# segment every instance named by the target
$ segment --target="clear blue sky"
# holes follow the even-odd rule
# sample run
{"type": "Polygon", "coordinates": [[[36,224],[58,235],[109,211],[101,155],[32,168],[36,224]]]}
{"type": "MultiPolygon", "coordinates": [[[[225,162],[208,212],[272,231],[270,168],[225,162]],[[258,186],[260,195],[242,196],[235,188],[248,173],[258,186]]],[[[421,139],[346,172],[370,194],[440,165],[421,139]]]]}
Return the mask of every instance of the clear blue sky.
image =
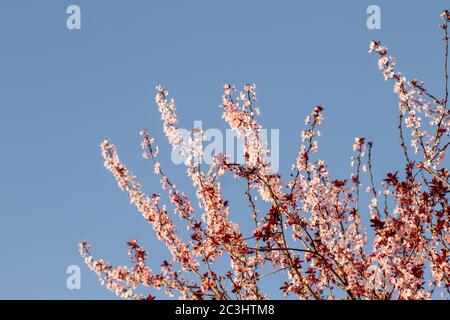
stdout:
{"type": "MultiPolygon", "coordinates": [[[[126,242],[135,237],[150,251],[150,259],[154,270],[166,253],[155,238],[150,227],[129,203],[125,194],[118,189],[109,172],[103,169],[98,145],[108,136],[118,147],[123,160],[141,180],[147,192],[159,192],[159,181],[152,174],[148,163],[141,159],[138,132],[147,127],[159,143],[162,161],[180,188],[191,191],[182,167],[175,167],[169,162],[170,154],[161,130],[159,116],[154,104],[154,86],[164,84],[177,100],[182,127],[190,128],[195,120],[202,120],[204,128],[228,128],[220,119],[219,103],[224,82],[240,86],[248,82],[256,82],[262,111],[261,120],[265,128],[280,128],[280,172],[286,174],[296,155],[304,119],[314,105],[322,103],[326,109],[320,154],[329,164],[336,177],[346,177],[351,173],[349,161],[354,136],[366,136],[374,141],[375,174],[379,178],[387,171],[398,170],[402,159],[396,128],[397,101],[392,92],[392,84],[384,82],[376,64],[376,58],[367,53],[370,40],[380,39],[398,59],[398,66],[408,77],[422,79],[438,96],[442,95],[442,36],[438,29],[439,15],[450,1],[225,1],[81,1],[40,1],[0,0],[0,164],[1,170],[0,197],[0,298],[29,298],[86,299],[115,297],[98,284],[96,276],[85,268],[77,252],[77,242],[87,238],[94,246],[94,254],[116,264],[128,262],[126,242]],[[82,269],[82,290],[66,289],[66,266],[78,263],[82,269]],[[74,3],[81,7],[82,30],[71,31],[66,28],[66,7],[74,3]],[[368,30],[366,26],[366,9],[369,4],[379,4],[382,15],[382,30],[368,30]]],[[[242,191],[233,187],[233,180],[225,180],[224,187],[235,216],[239,215],[239,201],[234,200],[242,191]]]]}

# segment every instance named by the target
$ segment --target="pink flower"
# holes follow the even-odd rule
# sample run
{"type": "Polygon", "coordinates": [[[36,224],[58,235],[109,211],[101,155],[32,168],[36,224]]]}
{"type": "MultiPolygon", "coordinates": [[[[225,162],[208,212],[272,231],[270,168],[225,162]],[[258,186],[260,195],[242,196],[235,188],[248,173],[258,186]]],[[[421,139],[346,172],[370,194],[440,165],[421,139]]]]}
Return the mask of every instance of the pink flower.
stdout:
{"type": "MultiPolygon", "coordinates": [[[[120,188],[128,194],[131,203],[151,226],[158,239],[166,246],[171,258],[160,263],[160,273],[154,273],[147,263],[149,254],[134,239],[128,242],[131,265],[114,267],[104,260],[93,258],[88,242],[80,243],[80,252],[88,268],[97,274],[102,285],[124,299],[154,299],[152,295],[136,293],[143,287],[164,288],[167,295],[185,299],[266,299],[261,283],[275,274],[284,274],[283,280],[276,284],[284,295],[291,295],[301,299],[337,299],[336,290],[349,299],[431,299],[437,287],[446,298],[450,295],[450,226],[449,211],[450,170],[443,166],[449,141],[450,123],[446,97],[438,99],[418,80],[408,81],[404,75],[396,71],[394,58],[389,56],[387,48],[374,40],[368,49],[379,56],[378,65],[385,79],[393,81],[394,91],[399,100],[399,147],[405,159],[404,171],[387,172],[381,184],[373,175],[372,151],[373,143],[362,137],[356,137],[353,144],[352,171],[347,179],[336,179],[324,160],[318,158],[319,127],[323,121],[324,106],[317,105],[305,121],[306,128],[301,133],[299,151],[287,182],[279,175],[272,172],[267,157],[270,151],[260,137],[262,127],[254,117],[259,113],[255,84],[247,84],[239,94],[233,86],[225,84],[221,106],[223,119],[244,141],[245,163],[233,163],[227,154],[218,155],[208,168],[195,160],[202,156],[203,132],[195,128],[189,137],[183,137],[177,127],[178,120],[175,103],[165,88],[158,86],[155,101],[161,116],[163,130],[172,149],[180,147],[187,157],[185,163],[186,173],[195,191],[198,211],[186,193],[178,189],[158,160],[158,148],[146,129],[141,132],[143,157],[149,160],[166,195],[144,193],[137,179],[120,160],[115,146],[106,139],[100,146],[106,169],[110,171],[120,188]],[[241,182],[227,185],[241,189],[247,205],[225,199],[221,179],[226,174],[241,182]],[[251,221],[242,227],[232,219],[251,221]],[[364,187],[369,196],[360,194],[364,187]],[[172,217],[177,217],[181,220],[175,224],[172,217]]],[[[442,14],[445,45],[448,45],[448,10],[442,14]]]]}

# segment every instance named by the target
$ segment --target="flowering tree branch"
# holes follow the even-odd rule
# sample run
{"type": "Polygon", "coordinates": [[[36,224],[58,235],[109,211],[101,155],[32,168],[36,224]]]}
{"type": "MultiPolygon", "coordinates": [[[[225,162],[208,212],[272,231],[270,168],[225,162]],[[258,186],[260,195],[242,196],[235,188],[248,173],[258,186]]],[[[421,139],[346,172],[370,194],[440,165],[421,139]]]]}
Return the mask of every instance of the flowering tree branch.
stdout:
{"type": "Polygon", "coordinates": [[[164,132],[173,150],[178,150],[185,158],[186,172],[196,192],[197,210],[187,194],[179,190],[158,161],[158,148],[146,129],[141,132],[143,157],[150,160],[154,173],[161,178],[161,187],[167,194],[171,209],[164,205],[160,194],[146,195],[134,175],[120,160],[115,146],[106,139],[101,146],[105,166],[113,175],[121,189],[128,193],[131,202],[148,222],[171,255],[172,261],[162,261],[160,273],[155,274],[147,264],[148,253],[133,239],[128,244],[133,267],[114,267],[103,260],[95,260],[91,254],[91,246],[86,242],[80,243],[80,252],[89,268],[98,275],[102,284],[123,298],[154,299],[151,295],[139,293],[143,286],[166,290],[167,295],[187,299],[265,299],[270,297],[262,290],[262,281],[275,281],[272,275],[283,273],[285,278],[278,286],[283,294],[295,296],[300,299],[430,299],[437,291],[445,297],[450,297],[450,232],[449,207],[450,174],[443,161],[449,144],[450,119],[448,107],[448,30],[450,12],[442,13],[445,49],[444,82],[445,90],[444,97],[439,99],[418,80],[409,80],[395,69],[395,62],[378,40],[370,43],[370,51],[379,56],[378,65],[385,78],[394,82],[394,91],[399,99],[399,124],[400,144],[405,157],[405,173],[388,173],[382,182],[383,190],[378,190],[372,163],[373,142],[361,137],[355,138],[352,161],[354,170],[349,179],[333,180],[325,162],[318,157],[319,128],[323,121],[324,106],[316,106],[304,122],[307,128],[302,131],[300,149],[287,184],[279,174],[273,172],[268,158],[270,151],[261,138],[261,127],[256,118],[259,114],[255,85],[247,85],[238,94],[233,86],[225,84],[221,107],[223,119],[244,142],[244,163],[234,163],[228,155],[217,154],[209,168],[202,164],[204,133],[195,128],[187,138],[178,131],[175,102],[164,87],[158,87],[155,99],[162,120],[164,132]],[[243,234],[239,225],[231,220],[229,201],[223,198],[220,180],[225,173],[245,182],[244,195],[249,207],[248,219],[253,226],[252,234],[243,234]],[[171,216],[171,210],[188,226],[186,237],[181,236],[171,216]],[[362,188],[365,183],[370,202],[363,206],[362,188]],[[217,264],[227,258],[228,265],[217,264]],[[384,198],[384,207],[378,202],[384,198]]]}

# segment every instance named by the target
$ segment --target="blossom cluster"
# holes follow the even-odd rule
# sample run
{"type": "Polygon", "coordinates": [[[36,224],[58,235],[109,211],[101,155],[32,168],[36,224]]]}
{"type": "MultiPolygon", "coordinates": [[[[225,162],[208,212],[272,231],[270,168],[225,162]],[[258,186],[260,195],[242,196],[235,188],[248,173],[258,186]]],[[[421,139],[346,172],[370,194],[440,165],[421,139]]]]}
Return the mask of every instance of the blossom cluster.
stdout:
{"type": "Polygon", "coordinates": [[[395,68],[395,60],[378,40],[371,42],[369,51],[379,55],[378,66],[386,80],[394,81],[394,93],[399,97],[399,141],[405,157],[404,172],[388,172],[382,182],[377,183],[372,172],[373,142],[363,137],[356,137],[353,144],[352,173],[348,179],[333,179],[324,160],[319,158],[319,137],[325,108],[321,105],[315,106],[305,121],[306,128],[301,132],[299,153],[286,183],[279,174],[273,172],[267,159],[270,150],[260,137],[261,127],[256,117],[260,115],[255,85],[245,85],[240,93],[230,84],[225,85],[221,105],[222,117],[231,129],[244,140],[245,163],[235,163],[225,154],[218,154],[211,165],[205,167],[196,160],[202,157],[203,131],[195,128],[188,137],[179,134],[175,102],[164,87],[158,86],[155,101],[161,116],[164,132],[172,149],[184,146],[186,172],[196,192],[196,202],[177,188],[158,160],[158,148],[146,129],[141,132],[143,157],[151,162],[154,174],[158,176],[171,208],[163,202],[161,194],[145,195],[134,175],[120,160],[115,146],[106,139],[101,146],[105,167],[112,173],[120,188],[128,193],[130,201],[150,224],[158,237],[166,246],[173,260],[161,262],[161,271],[156,275],[147,264],[148,253],[133,239],[128,244],[132,267],[114,267],[105,261],[92,258],[90,245],[86,242],[80,243],[80,251],[88,267],[98,275],[102,284],[122,298],[153,299],[152,295],[138,294],[139,287],[164,288],[167,294],[182,299],[265,299],[269,297],[262,289],[263,282],[272,281],[285,295],[305,299],[430,299],[437,295],[450,297],[450,209],[448,195],[450,191],[450,173],[445,166],[445,155],[449,144],[450,122],[448,105],[448,28],[450,12],[442,13],[445,51],[444,85],[446,89],[442,99],[434,95],[419,80],[409,80],[395,68]],[[230,202],[224,198],[220,181],[225,174],[245,183],[243,193],[248,204],[247,217],[255,227],[246,235],[230,217],[230,202]],[[182,238],[169,211],[187,225],[188,242],[182,238]],[[284,274],[284,280],[277,284],[272,276],[279,273],[284,274]],[[230,263],[219,269],[216,263],[225,259],[230,263]],[[369,201],[364,204],[362,190],[367,192],[369,201]]]}

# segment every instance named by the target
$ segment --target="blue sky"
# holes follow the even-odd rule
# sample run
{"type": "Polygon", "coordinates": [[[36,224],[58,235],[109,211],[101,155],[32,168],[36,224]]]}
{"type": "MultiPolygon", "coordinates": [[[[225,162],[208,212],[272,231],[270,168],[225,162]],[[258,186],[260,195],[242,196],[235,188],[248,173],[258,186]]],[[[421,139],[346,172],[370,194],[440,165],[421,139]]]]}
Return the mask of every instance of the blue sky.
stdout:
{"type": "MultiPolygon", "coordinates": [[[[181,166],[173,166],[154,102],[155,85],[164,84],[176,99],[182,128],[190,128],[195,120],[203,120],[203,128],[227,128],[220,118],[219,106],[223,83],[243,84],[256,82],[264,128],[280,128],[280,173],[286,174],[296,155],[304,119],[314,105],[323,104],[326,110],[320,145],[322,158],[327,161],[334,175],[341,178],[349,176],[353,137],[366,136],[374,141],[375,174],[379,178],[388,171],[398,170],[402,163],[402,154],[398,145],[397,120],[397,102],[390,83],[385,83],[376,65],[376,57],[367,54],[370,40],[379,38],[397,58],[398,66],[408,77],[422,79],[438,96],[442,95],[442,37],[438,27],[440,13],[450,5],[448,1],[175,1],[74,1],[50,0],[40,1],[0,0],[0,136],[2,179],[0,186],[0,298],[107,299],[115,297],[99,285],[95,276],[84,267],[77,251],[77,242],[87,239],[94,245],[94,254],[116,264],[128,262],[126,242],[135,237],[150,251],[150,259],[154,270],[166,254],[147,224],[131,205],[102,165],[98,144],[107,136],[118,146],[122,159],[140,179],[147,192],[159,191],[159,180],[152,175],[150,165],[141,158],[138,131],[147,127],[160,145],[161,160],[180,188],[192,191],[181,166]],[[80,264],[82,271],[82,290],[67,290],[65,269],[72,264],[80,264]],[[66,29],[66,7],[75,3],[81,7],[82,30],[66,29]],[[382,30],[368,30],[366,9],[372,3],[381,7],[382,30]]],[[[231,179],[224,181],[225,195],[229,198],[231,208],[238,208],[240,191],[231,179]]]]}

